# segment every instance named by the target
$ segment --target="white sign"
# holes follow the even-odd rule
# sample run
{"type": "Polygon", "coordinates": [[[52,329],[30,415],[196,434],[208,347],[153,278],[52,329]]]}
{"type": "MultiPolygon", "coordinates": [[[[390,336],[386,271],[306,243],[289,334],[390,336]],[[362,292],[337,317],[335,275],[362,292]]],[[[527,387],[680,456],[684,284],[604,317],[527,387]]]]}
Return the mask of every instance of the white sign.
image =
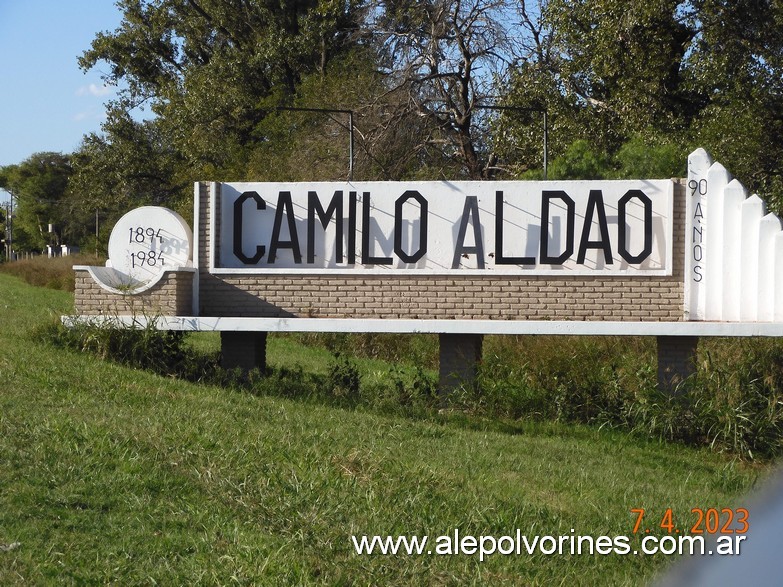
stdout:
{"type": "Polygon", "coordinates": [[[433,274],[457,272],[538,275],[672,275],[673,183],[669,180],[642,181],[476,182],[247,183],[220,183],[218,203],[213,200],[213,218],[221,218],[215,226],[219,248],[211,270],[218,272],[266,272],[278,270],[289,272],[392,272],[409,271],[433,274]]]}
{"type": "Polygon", "coordinates": [[[163,207],[145,206],[133,210],[124,215],[113,228],[108,244],[109,260],[107,265],[127,277],[130,283],[143,283],[157,278],[166,269],[173,269],[187,266],[191,258],[192,242],[192,232],[186,221],[174,211],[163,207]]]}

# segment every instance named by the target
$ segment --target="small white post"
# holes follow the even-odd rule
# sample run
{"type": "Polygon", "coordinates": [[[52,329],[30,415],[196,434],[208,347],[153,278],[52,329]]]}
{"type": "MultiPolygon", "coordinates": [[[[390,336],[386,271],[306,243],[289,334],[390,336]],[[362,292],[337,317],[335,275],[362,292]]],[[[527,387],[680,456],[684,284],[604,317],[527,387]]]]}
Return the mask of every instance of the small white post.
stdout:
{"type": "Polygon", "coordinates": [[[775,290],[774,260],[775,254],[775,236],[781,232],[782,225],[779,218],[775,214],[769,213],[762,219],[759,230],[758,283],[757,320],[765,322],[770,322],[774,320],[775,308],[775,302],[774,298],[775,290]]]}
{"type": "Polygon", "coordinates": [[[724,207],[724,190],[730,181],[730,174],[722,164],[714,163],[707,172],[707,188],[708,210],[706,238],[706,268],[705,273],[706,299],[705,319],[710,320],[722,320],[723,293],[723,283],[724,279],[723,268],[724,207]]]}
{"type": "Polygon", "coordinates": [[[774,273],[775,277],[774,298],[774,321],[779,322],[783,322],[783,232],[779,232],[775,237],[774,242],[774,273]]]}
{"type": "Polygon", "coordinates": [[[747,199],[747,193],[744,187],[738,180],[734,179],[727,186],[724,191],[724,236],[722,245],[723,251],[723,286],[722,319],[726,321],[738,321],[740,317],[740,304],[741,284],[737,277],[740,273],[741,267],[740,243],[741,227],[741,211],[742,203],[747,199]]]}
{"type": "Polygon", "coordinates": [[[757,321],[757,306],[758,298],[757,291],[759,267],[758,263],[759,251],[759,239],[760,223],[766,212],[765,203],[755,194],[746,199],[742,205],[741,218],[741,239],[740,243],[741,267],[739,278],[742,284],[741,297],[740,320],[745,321],[757,321]]]}

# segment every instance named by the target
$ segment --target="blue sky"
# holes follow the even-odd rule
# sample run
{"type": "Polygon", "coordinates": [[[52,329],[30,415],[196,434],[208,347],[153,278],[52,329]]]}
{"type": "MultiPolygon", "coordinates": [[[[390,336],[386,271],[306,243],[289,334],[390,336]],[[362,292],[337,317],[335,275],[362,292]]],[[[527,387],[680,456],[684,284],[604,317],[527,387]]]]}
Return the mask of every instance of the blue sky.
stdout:
{"type": "Polygon", "coordinates": [[[117,29],[122,17],[112,0],[0,0],[0,166],[18,163],[35,152],[50,151],[69,153],[77,149],[84,134],[99,130],[104,116],[104,103],[115,95],[114,90],[103,85],[100,66],[85,74],[78,68],[77,59],[88,48],[97,32],[117,29]]]}

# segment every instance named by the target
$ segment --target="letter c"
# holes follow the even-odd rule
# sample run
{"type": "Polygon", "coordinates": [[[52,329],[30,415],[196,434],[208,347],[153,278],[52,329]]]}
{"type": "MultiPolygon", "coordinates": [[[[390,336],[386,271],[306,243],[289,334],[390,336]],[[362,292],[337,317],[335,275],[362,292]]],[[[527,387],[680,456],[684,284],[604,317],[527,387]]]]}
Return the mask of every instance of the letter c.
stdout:
{"type": "Polygon", "coordinates": [[[255,254],[251,257],[246,256],[242,250],[243,232],[243,205],[247,200],[252,199],[256,202],[256,206],[258,210],[264,210],[266,206],[265,202],[256,191],[248,191],[241,194],[234,203],[233,246],[233,254],[244,263],[250,265],[255,264],[262,258],[265,253],[265,247],[262,245],[257,245],[255,254]]]}

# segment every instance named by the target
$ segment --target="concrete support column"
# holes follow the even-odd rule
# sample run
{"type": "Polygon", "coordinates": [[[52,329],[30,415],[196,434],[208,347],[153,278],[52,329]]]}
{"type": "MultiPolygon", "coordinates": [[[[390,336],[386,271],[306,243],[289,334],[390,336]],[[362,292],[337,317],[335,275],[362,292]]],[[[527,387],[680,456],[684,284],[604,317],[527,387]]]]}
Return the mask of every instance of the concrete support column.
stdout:
{"type": "Polygon", "coordinates": [[[699,336],[657,336],[658,375],[658,388],[664,391],[675,392],[677,385],[696,371],[696,355],[699,336]]]}
{"type": "Polygon", "coordinates": [[[267,332],[221,331],[221,366],[226,369],[238,368],[247,373],[255,368],[262,371],[266,370],[266,352],[267,332]]]}
{"type": "Polygon", "coordinates": [[[444,396],[460,387],[475,387],[477,380],[477,369],[482,353],[483,335],[477,334],[439,334],[439,392],[444,396]]]}

